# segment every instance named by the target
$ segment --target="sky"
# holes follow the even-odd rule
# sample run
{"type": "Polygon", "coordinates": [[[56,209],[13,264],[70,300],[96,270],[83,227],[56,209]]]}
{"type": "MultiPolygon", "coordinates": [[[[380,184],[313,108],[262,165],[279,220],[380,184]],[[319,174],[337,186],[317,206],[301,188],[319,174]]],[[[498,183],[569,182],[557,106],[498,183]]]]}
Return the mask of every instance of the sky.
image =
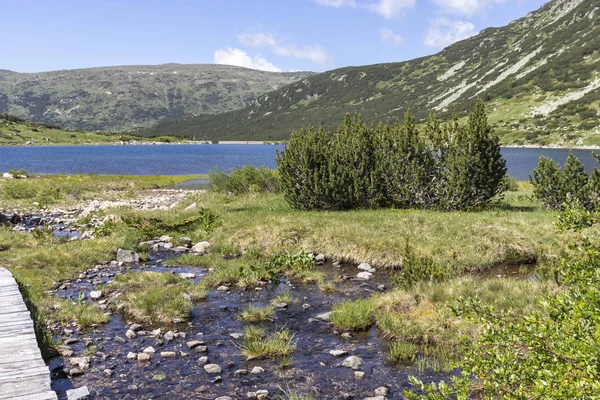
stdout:
{"type": "Polygon", "coordinates": [[[30,72],[121,65],[221,63],[271,71],[323,71],[345,66],[403,61],[435,53],[454,42],[475,35],[484,28],[505,25],[544,5],[544,0],[203,0],[118,0],[0,0],[0,68],[21,72],[30,72]]]}

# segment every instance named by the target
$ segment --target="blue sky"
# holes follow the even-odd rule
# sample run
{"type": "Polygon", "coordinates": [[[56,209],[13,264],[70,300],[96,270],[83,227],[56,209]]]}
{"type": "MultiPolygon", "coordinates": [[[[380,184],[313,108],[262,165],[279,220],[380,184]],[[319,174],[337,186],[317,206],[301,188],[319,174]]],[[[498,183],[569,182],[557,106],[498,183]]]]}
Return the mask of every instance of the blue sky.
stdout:
{"type": "Polygon", "coordinates": [[[546,1],[540,0],[236,0],[172,0],[168,1],[148,0],[52,0],[0,0],[0,35],[2,42],[0,69],[28,72],[117,65],[136,65],[170,63],[223,63],[274,71],[310,70],[321,71],[343,66],[402,61],[434,53],[453,42],[475,34],[486,27],[504,25],[540,7],[546,1]]]}

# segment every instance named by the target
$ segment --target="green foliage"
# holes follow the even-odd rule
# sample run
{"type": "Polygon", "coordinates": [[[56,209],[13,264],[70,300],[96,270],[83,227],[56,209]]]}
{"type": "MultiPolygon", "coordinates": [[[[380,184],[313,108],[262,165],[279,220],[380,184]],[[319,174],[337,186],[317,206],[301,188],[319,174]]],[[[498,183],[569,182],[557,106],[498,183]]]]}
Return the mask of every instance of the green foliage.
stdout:
{"type": "Polygon", "coordinates": [[[392,281],[396,286],[407,289],[412,287],[419,282],[429,282],[438,283],[446,281],[458,275],[459,269],[455,266],[448,263],[444,264],[435,261],[430,257],[418,255],[410,244],[408,238],[406,238],[406,243],[400,272],[392,275],[392,281]]]}
{"type": "MultiPolygon", "coordinates": [[[[598,306],[600,302],[600,247],[597,242],[582,235],[578,243],[574,243],[572,247],[581,251],[578,256],[563,260],[558,270],[563,285],[562,290],[541,300],[542,310],[520,317],[482,304],[478,297],[462,298],[452,306],[455,316],[470,317],[483,323],[480,338],[466,353],[459,366],[462,372],[461,376],[453,378],[453,383],[451,387],[444,383],[427,385],[411,377],[411,384],[420,389],[420,393],[409,392],[405,393],[408,399],[437,399],[448,398],[467,399],[475,390],[478,398],[487,399],[505,398],[510,399],[544,398],[553,399],[578,399],[597,398],[600,391],[600,371],[598,364],[600,313],[598,306]]],[[[581,232],[600,219],[598,214],[585,209],[577,200],[566,206],[565,214],[559,218],[558,225],[561,230],[573,230],[581,232]]]]}
{"type": "Polygon", "coordinates": [[[332,307],[332,311],[330,315],[330,320],[335,327],[339,329],[360,331],[368,329],[373,324],[374,318],[373,314],[374,310],[374,303],[369,299],[360,299],[358,300],[341,302],[336,304],[332,307]]]}
{"type": "Polygon", "coordinates": [[[600,200],[600,170],[596,167],[590,176],[585,172],[584,167],[578,158],[571,153],[570,151],[563,169],[555,162],[549,158],[545,157],[540,157],[538,164],[530,179],[534,187],[534,195],[549,209],[557,210],[562,209],[564,204],[568,198],[577,199],[583,207],[589,210],[595,209],[598,205],[600,200]]]}
{"type": "Polygon", "coordinates": [[[283,196],[293,208],[305,210],[343,210],[361,208],[393,207],[398,208],[440,208],[445,210],[468,209],[484,205],[503,190],[502,183],[506,173],[505,160],[501,157],[498,137],[494,135],[488,123],[483,102],[478,101],[465,126],[460,126],[456,118],[443,126],[431,115],[423,134],[418,132],[411,111],[407,112],[404,124],[367,126],[360,116],[348,114],[334,135],[329,135],[322,129],[306,128],[294,133],[286,149],[276,154],[283,196]]]}
{"type": "Polygon", "coordinates": [[[213,191],[224,193],[230,192],[236,195],[242,194],[266,192],[275,193],[279,193],[279,182],[277,170],[271,170],[265,167],[255,167],[251,165],[246,165],[240,168],[233,168],[227,176],[224,172],[216,170],[210,172],[211,187],[213,191]]]}

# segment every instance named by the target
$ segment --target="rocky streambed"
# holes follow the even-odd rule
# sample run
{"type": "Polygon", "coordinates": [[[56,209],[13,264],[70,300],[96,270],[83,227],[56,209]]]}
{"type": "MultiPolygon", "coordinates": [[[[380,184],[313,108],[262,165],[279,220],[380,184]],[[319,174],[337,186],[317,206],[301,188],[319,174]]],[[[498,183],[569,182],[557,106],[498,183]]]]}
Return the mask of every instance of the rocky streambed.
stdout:
{"type": "MultiPolygon", "coordinates": [[[[409,386],[407,376],[416,374],[426,381],[443,378],[440,374],[400,365],[391,365],[386,358],[386,343],[373,328],[365,332],[347,333],[334,331],[328,320],[332,304],[348,299],[356,299],[387,290],[389,284],[387,274],[374,270],[369,277],[354,265],[325,263],[316,267],[327,275],[328,279],[337,278],[334,292],[324,293],[316,285],[302,284],[294,279],[283,278],[278,282],[244,289],[233,286],[212,290],[206,299],[195,304],[189,322],[168,324],[151,323],[143,325],[128,322],[118,313],[112,312],[109,323],[85,330],[78,330],[76,326],[56,329],[56,335],[62,343],[61,349],[62,356],[52,360],[53,388],[61,394],[73,387],[87,386],[95,399],[130,399],[189,398],[206,399],[229,398],[236,399],[273,397],[287,388],[313,394],[325,399],[402,398],[403,389],[409,386]],[[244,329],[250,323],[239,321],[237,317],[248,305],[267,306],[285,290],[294,299],[288,303],[277,304],[273,320],[254,324],[272,332],[286,327],[292,334],[295,350],[289,363],[284,364],[278,359],[247,359],[242,353],[244,329]]],[[[163,265],[162,259],[178,255],[171,250],[150,251],[150,260],[143,263],[112,263],[94,268],[67,282],[55,286],[56,296],[94,302],[110,312],[101,289],[118,274],[135,271],[153,271],[173,273],[197,282],[208,271],[204,268],[190,267],[169,268],[163,265]]]]}

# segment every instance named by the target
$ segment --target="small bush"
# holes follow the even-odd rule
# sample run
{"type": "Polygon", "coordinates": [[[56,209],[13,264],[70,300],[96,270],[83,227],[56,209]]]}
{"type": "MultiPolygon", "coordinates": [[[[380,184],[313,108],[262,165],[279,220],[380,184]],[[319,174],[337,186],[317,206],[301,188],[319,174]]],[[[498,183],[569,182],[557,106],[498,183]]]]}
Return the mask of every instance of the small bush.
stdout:
{"type": "Polygon", "coordinates": [[[548,209],[558,210],[563,209],[565,204],[569,199],[576,200],[587,210],[592,210],[597,209],[600,199],[600,170],[596,167],[590,176],[586,173],[583,165],[578,158],[571,153],[570,151],[563,169],[555,162],[551,159],[546,157],[540,157],[537,167],[533,172],[533,176],[530,176],[530,180],[534,187],[534,194],[538,200],[542,202],[548,209]]]}
{"type": "Polygon", "coordinates": [[[236,195],[243,194],[268,192],[275,193],[279,193],[279,180],[277,170],[271,170],[265,167],[255,167],[250,165],[246,165],[240,168],[235,168],[230,171],[229,175],[215,170],[210,173],[211,187],[213,191],[225,193],[230,192],[236,195]]]}

